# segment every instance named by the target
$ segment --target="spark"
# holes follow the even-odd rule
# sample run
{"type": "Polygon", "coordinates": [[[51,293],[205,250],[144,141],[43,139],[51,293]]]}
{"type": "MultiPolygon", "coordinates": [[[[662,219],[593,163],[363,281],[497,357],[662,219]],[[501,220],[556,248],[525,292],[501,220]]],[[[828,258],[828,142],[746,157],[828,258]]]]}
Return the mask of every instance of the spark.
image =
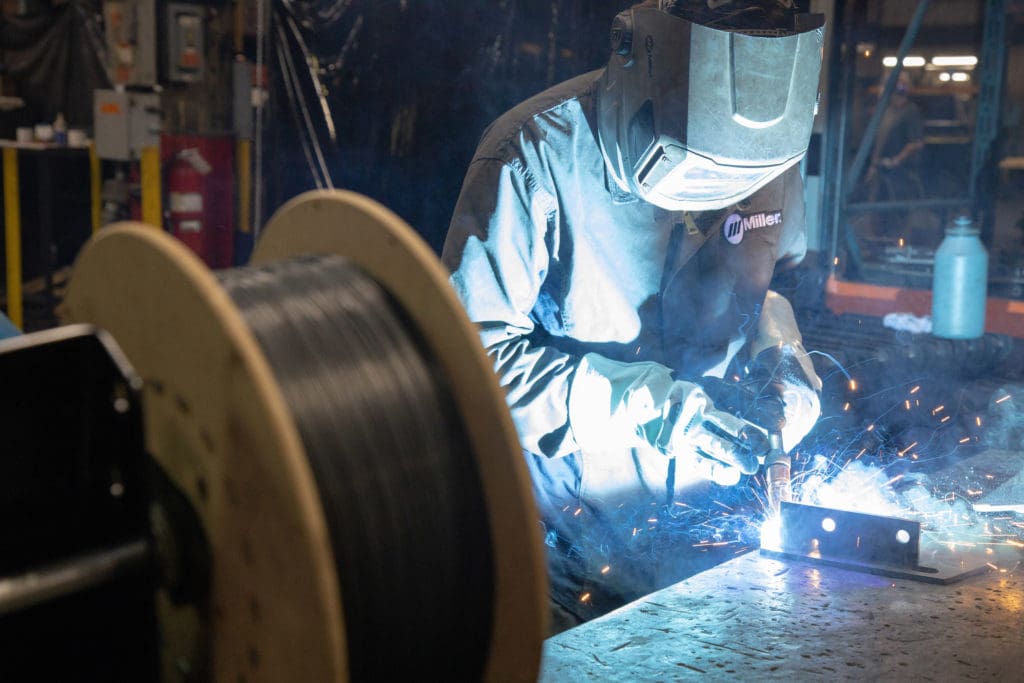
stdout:
{"type": "Polygon", "coordinates": [[[582,508],[580,507],[581,508],[577,508],[573,514],[575,515],[573,516],[579,516],[582,512],[582,508]]]}
{"type": "Polygon", "coordinates": [[[606,565],[600,570],[602,574],[608,574],[611,568],[610,565],[606,565]]]}
{"type": "Polygon", "coordinates": [[[995,403],[998,404],[1003,402],[1011,398],[1011,394],[1008,394],[996,400],[995,403]]]}
{"type": "Polygon", "coordinates": [[[856,391],[857,389],[857,382],[856,380],[851,378],[849,381],[849,390],[852,391],[856,391]]]}
{"type": "Polygon", "coordinates": [[[943,405],[939,405],[931,411],[932,415],[936,415],[938,413],[944,410],[945,406],[943,405]]]}
{"type": "Polygon", "coordinates": [[[982,424],[982,420],[980,416],[976,416],[975,420],[978,427],[980,427],[982,424]]]}
{"type": "Polygon", "coordinates": [[[920,386],[918,385],[912,388],[909,393],[912,395],[916,393],[920,390],[920,386]]]}
{"type": "Polygon", "coordinates": [[[732,511],[735,509],[717,500],[714,501],[714,503],[726,509],[727,510],[732,511]]]}
{"type": "Polygon", "coordinates": [[[907,452],[911,450],[912,448],[918,444],[918,443],[919,442],[915,441],[901,451],[898,452],[901,457],[907,452]]]}
{"type": "Polygon", "coordinates": [[[908,410],[908,412],[911,408],[910,402],[909,400],[905,400],[904,402],[905,406],[905,410],[908,410]]]}
{"type": "Polygon", "coordinates": [[[846,402],[843,407],[843,411],[849,411],[850,406],[850,402],[846,402]]]}
{"type": "Polygon", "coordinates": [[[965,437],[959,440],[959,443],[962,444],[966,443],[970,441],[970,437],[968,436],[969,437],[965,437]]]}
{"type": "Polygon", "coordinates": [[[591,598],[591,594],[590,592],[586,592],[580,596],[580,602],[587,603],[591,598]]]}
{"type": "Polygon", "coordinates": [[[950,419],[951,419],[951,416],[944,416],[940,421],[940,423],[944,423],[950,419]]]}
{"type": "Polygon", "coordinates": [[[875,425],[874,424],[870,424],[866,429],[866,431],[870,432],[874,430],[875,429],[875,425]]]}
{"type": "Polygon", "coordinates": [[[658,522],[658,519],[653,517],[647,520],[648,523],[655,524],[658,522]]]}

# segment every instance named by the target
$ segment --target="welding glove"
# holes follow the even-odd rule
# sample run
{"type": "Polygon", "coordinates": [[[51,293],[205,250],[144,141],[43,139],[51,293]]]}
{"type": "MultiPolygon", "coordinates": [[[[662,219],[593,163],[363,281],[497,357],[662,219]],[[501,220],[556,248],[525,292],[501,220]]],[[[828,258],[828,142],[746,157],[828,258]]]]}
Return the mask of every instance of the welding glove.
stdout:
{"type": "Polygon", "coordinates": [[[757,471],[759,443],[752,443],[761,433],[749,422],[717,409],[698,384],[674,379],[670,368],[651,362],[621,363],[591,352],[582,358],[573,377],[569,398],[569,420],[575,438],[582,451],[600,452],[616,448],[653,448],[666,456],[676,458],[678,468],[696,476],[724,485],[735,485],[743,473],[751,474],[757,471]]]}
{"type": "Polygon", "coordinates": [[[805,364],[800,362],[802,356],[806,359],[806,351],[798,344],[771,347],[759,353],[748,367],[751,377],[767,392],[772,392],[779,397],[784,405],[783,411],[784,421],[781,431],[784,450],[788,453],[811,431],[820,416],[821,411],[819,394],[821,382],[812,368],[809,375],[805,364]]]}
{"type": "Polygon", "coordinates": [[[756,334],[749,348],[750,361],[746,368],[746,376],[762,383],[764,390],[773,390],[784,402],[785,424],[781,431],[784,450],[788,453],[810,432],[820,416],[820,393],[822,384],[804,347],[791,305],[784,297],[770,290],[766,295],[756,334]]]}

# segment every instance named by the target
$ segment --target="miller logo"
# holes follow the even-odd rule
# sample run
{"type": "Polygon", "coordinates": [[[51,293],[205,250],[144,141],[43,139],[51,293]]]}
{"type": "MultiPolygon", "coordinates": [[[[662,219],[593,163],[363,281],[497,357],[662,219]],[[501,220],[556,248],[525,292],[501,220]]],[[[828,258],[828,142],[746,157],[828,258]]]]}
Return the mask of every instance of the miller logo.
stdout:
{"type": "Polygon", "coordinates": [[[745,232],[769,226],[780,225],[782,221],[782,211],[766,211],[744,216],[738,213],[733,213],[726,218],[723,224],[723,234],[727,241],[735,245],[741,242],[745,232]]]}

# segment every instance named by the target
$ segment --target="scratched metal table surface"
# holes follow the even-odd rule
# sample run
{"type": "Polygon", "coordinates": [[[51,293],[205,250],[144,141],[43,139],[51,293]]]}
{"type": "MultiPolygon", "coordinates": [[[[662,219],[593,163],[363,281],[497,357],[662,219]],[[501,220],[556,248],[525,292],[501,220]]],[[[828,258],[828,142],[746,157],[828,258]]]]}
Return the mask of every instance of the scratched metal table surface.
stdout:
{"type": "Polygon", "coordinates": [[[547,639],[540,680],[547,683],[580,681],[763,680],[952,681],[1024,681],[1024,567],[1016,556],[999,563],[1010,571],[994,571],[947,586],[877,576],[830,567],[780,561],[749,553],[625,606],[598,619],[547,639]]]}

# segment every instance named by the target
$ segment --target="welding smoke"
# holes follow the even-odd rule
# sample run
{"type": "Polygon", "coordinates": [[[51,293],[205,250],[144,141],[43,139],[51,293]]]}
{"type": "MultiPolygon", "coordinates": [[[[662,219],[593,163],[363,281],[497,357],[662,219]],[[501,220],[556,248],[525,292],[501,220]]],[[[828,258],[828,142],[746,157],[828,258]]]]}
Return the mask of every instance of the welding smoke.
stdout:
{"type": "Polygon", "coordinates": [[[927,476],[920,474],[890,477],[883,468],[860,461],[851,462],[837,472],[832,461],[822,456],[815,456],[810,469],[804,472],[794,486],[794,500],[802,503],[842,510],[910,519],[922,523],[922,533],[942,543],[971,544],[979,542],[987,532],[985,519],[973,511],[963,499],[952,493],[935,490],[927,476]]]}

